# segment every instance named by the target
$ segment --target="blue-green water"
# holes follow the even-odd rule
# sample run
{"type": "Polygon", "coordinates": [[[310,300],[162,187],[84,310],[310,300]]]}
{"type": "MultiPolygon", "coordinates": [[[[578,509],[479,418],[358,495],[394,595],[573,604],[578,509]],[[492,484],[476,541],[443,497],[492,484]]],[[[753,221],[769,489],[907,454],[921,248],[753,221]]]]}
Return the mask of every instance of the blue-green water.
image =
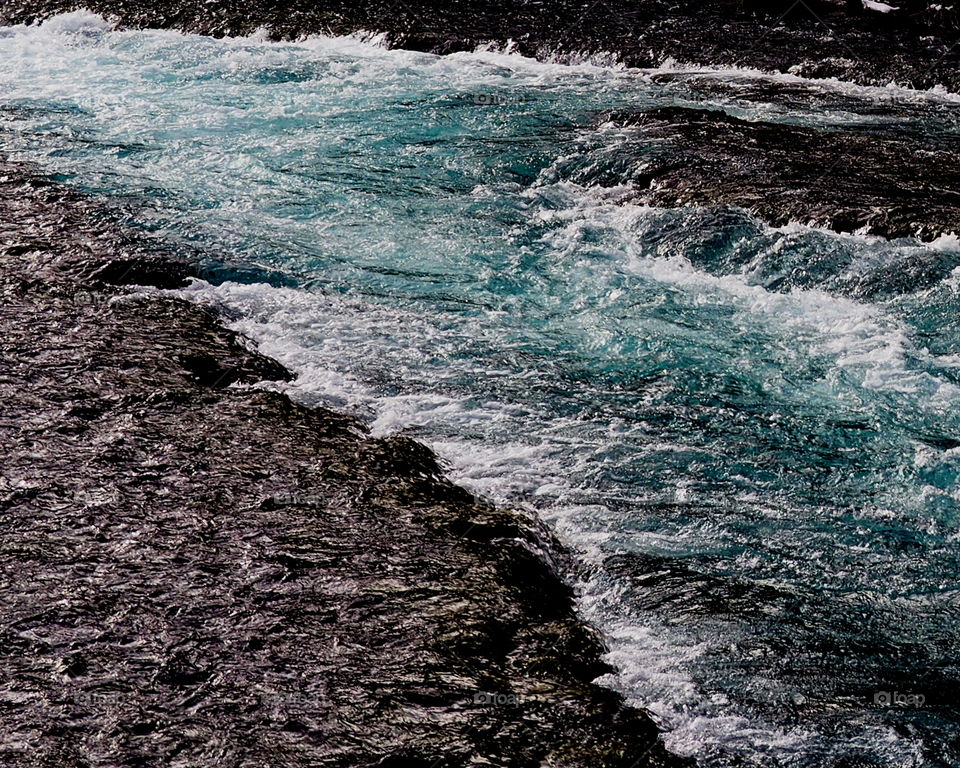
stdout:
{"type": "Polygon", "coordinates": [[[301,400],[355,410],[380,434],[404,430],[436,448],[456,480],[502,503],[521,506],[549,521],[583,566],[578,581],[581,611],[608,636],[615,673],[603,680],[658,715],[670,746],[707,764],[826,766],[853,755],[883,766],[954,765],[960,607],[958,541],[960,436],[960,241],[947,235],[933,244],[842,236],[798,226],[773,229],[736,210],[647,208],[631,203],[624,181],[657,147],[597,119],[601,110],[676,105],[719,107],[738,116],[826,127],[869,123],[956,132],[960,97],[815,82],[743,72],[631,72],[603,62],[539,63],[494,50],[445,57],[386,50],[371,38],[319,39],[284,46],[255,39],[218,41],[166,32],[113,32],[98,18],[80,12],[36,28],[0,29],[0,129],[7,155],[34,162],[87,191],[132,205],[135,224],[167,244],[197,246],[225,260],[217,284],[198,282],[185,295],[230,310],[231,322],[299,375],[286,389],[301,400]],[[928,262],[937,278],[919,286],[900,267],[928,262]],[[925,707],[886,707],[883,695],[924,695],[925,707]],[[232,282],[253,268],[266,282],[232,282]]]}

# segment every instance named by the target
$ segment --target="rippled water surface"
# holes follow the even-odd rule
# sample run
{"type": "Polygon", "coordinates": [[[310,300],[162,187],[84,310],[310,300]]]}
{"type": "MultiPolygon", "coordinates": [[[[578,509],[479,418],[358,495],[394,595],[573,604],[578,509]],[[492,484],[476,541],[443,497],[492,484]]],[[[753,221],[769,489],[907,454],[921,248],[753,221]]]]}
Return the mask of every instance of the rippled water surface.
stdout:
{"type": "Polygon", "coordinates": [[[495,50],[439,57],[384,49],[375,38],[314,39],[293,46],[254,39],[218,41],[166,32],[113,32],[101,19],[81,12],[32,28],[0,29],[0,134],[10,157],[37,162],[59,178],[132,207],[136,225],[167,243],[196,245],[227,263],[211,283],[197,282],[186,295],[228,309],[233,324],[300,375],[288,388],[299,399],[355,410],[379,432],[406,431],[436,448],[457,480],[499,502],[525,506],[550,521],[583,565],[579,586],[582,612],[608,635],[616,674],[604,680],[656,714],[673,749],[712,764],[824,766],[855,757],[882,766],[954,765],[958,758],[958,479],[960,452],[960,242],[949,234],[930,244],[837,235],[797,225],[773,230],[737,209],[650,209],[633,204],[623,180],[659,147],[604,123],[600,112],[670,105],[722,108],[738,116],[831,128],[851,125],[948,132],[956,128],[958,97],[732,72],[628,71],[601,60],[547,65],[495,50]],[[922,696],[923,706],[886,706],[894,694],[922,696]],[[922,284],[905,266],[930,264],[922,284]]]}

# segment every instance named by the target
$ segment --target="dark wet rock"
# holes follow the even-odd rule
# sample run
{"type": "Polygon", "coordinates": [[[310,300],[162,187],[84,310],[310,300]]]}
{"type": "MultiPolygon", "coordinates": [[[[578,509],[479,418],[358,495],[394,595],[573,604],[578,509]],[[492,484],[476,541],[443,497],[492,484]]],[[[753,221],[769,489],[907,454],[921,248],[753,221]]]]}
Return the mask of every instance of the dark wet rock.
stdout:
{"type": "Polygon", "coordinates": [[[714,614],[726,613],[742,617],[748,616],[755,620],[765,612],[776,610],[790,601],[791,596],[772,587],[757,585],[731,578],[723,578],[699,571],[692,565],[679,560],[649,555],[631,554],[618,554],[607,558],[605,568],[623,581],[631,596],[630,607],[670,614],[670,621],[679,622],[714,614]]]}
{"type": "MultiPolygon", "coordinates": [[[[689,764],[663,751],[654,722],[590,680],[605,670],[600,640],[574,616],[570,592],[556,576],[564,555],[537,524],[514,512],[490,508],[444,480],[434,455],[407,438],[373,439],[350,417],[294,404],[283,395],[243,386],[287,374],[198,307],[154,294],[134,294],[113,284],[149,274],[165,284],[162,259],[139,248],[88,201],[54,186],[31,184],[21,169],[4,167],[0,184],[0,383],[3,471],[0,477],[0,604],[4,620],[0,635],[0,762],[6,766],[468,766],[668,766],[689,764]]],[[[184,264],[169,262],[170,282],[184,277],[184,264]]]]}
{"type": "Polygon", "coordinates": [[[87,275],[81,275],[89,281],[114,285],[150,285],[162,288],[176,288],[186,286],[187,278],[195,274],[195,270],[190,269],[187,263],[168,258],[164,259],[142,257],[136,258],[112,258],[102,264],[92,267],[87,275]]]}
{"type": "MultiPolygon", "coordinates": [[[[601,120],[628,130],[628,140],[618,148],[617,162],[599,170],[607,177],[572,176],[586,183],[634,184],[643,203],[660,206],[695,205],[735,205],[751,211],[775,226],[793,222],[818,225],[843,232],[857,231],[894,238],[914,236],[929,240],[948,232],[960,232],[960,137],[925,138],[892,136],[866,130],[824,131],[780,123],[743,121],[719,111],[667,107],[628,115],[606,115],[601,120]]],[[[944,269],[932,269],[931,275],[938,280],[944,269]]]]}
{"type": "Polygon", "coordinates": [[[34,21],[64,10],[86,7],[137,27],[171,27],[213,35],[247,34],[263,26],[282,39],[327,32],[346,33],[362,30],[388,33],[394,45],[441,53],[475,48],[479,43],[513,41],[521,52],[534,55],[546,52],[614,52],[629,66],[657,66],[667,58],[699,64],[743,66],[882,84],[893,81],[925,88],[937,84],[960,91],[960,5],[913,0],[890,2],[897,9],[885,14],[866,7],[861,0],[639,0],[526,0],[516,3],[419,0],[314,1],[304,3],[291,0],[206,0],[145,2],[141,0],[6,0],[0,9],[0,20],[21,22],[34,21]]]}

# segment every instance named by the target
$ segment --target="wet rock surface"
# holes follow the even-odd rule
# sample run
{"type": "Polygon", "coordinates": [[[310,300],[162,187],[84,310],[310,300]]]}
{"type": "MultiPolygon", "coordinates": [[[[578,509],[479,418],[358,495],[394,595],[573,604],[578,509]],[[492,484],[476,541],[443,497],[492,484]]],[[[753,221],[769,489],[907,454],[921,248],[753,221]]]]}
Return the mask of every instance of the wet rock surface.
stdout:
{"type": "Polygon", "coordinates": [[[543,531],[520,515],[486,506],[444,480],[431,452],[404,438],[373,439],[352,419],[244,385],[288,375],[203,309],[170,298],[132,293],[124,284],[146,278],[170,286],[190,275],[191,265],[144,249],[93,203],[8,165],[0,173],[0,241],[2,308],[0,443],[3,447],[0,505],[3,634],[0,691],[0,761],[6,766],[453,766],[457,765],[678,766],[688,763],[665,753],[652,720],[590,681],[604,671],[599,640],[574,617],[570,594],[555,574],[564,557],[543,531]]]}
{"type": "Polygon", "coordinates": [[[873,5],[857,0],[715,0],[711,2],[644,0],[635,3],[624,0],[527,0],[515,3],[415,0],[315,1],[306,3],[289,0],[215,0],[183,2],[168,0],[147,3],[136,0],[7,0],[0,5],[0,20],[7,22],[33,21],[80,6],[115,17],[125,25],[141,27],[174,27],[205,34],[224,35],[247,34],[264,27],[277,37],[294,38],[313,33],[349,33],[360,29],[388,33],[394,45],[439,53],[471,49],[480,43],[513,41],[520,51],[532,55],[548,52],[612,52],[632,66],[657,66],[668,58],[698,64],[742,66],[885,85],[891,81],[923,88],[939,84],[960,91],[960,5],[913,0],[873,5]]]}
{"type": "Polygon", "coordinates": [[[664,207],[683,205],[732,205],[742,207],[777,226],[793,222],[821,226],[843,232],[859,231],[891,238],[916,236],[927,241],[949,232],[960,232],[960,136],[922,136],[870,129],[825,131],[780,123],[744,121],[715,110],[667,108],[626,115],[605,115],[600,121],[627,130],[628,140],[619,147],[620,163],[610,163],[616,173],[606,179],[573,176],[584,183],[633,183],[643,203],[664,207]]]}

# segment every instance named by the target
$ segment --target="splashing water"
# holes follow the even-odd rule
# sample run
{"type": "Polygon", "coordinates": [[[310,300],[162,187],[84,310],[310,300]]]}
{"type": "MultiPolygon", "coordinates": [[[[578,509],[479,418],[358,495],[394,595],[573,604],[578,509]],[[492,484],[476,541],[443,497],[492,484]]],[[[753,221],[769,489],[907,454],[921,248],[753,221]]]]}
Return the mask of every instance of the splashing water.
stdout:
{"type": "Polygon", "coordinates": [[[116,32],[92,13],[76,12],[38,26],[0,29],[0,125],[9,157],[36,162],[60,179],[135,207],[133,223],[163,242],[225,255],[227,268],[183,293],[229,310],[232,324],[299,375],[285,390],[302,401],[352,409],[381,434],[404,430],[436,448],[456,480],[501,503],[522,506],[548,520],[584,566],[577,577],[582,612],[608,635],[615,672],[603,680],[662,721],[669,747],[711,765],[831,765],[850,757],[885,766],[945,765],[959,725],[949,700],[957,679],[960,404],[960,244],[950,235],[930,244],[839,235],[798,226],[773,229],[734,209],[651,209],[634,204],[617,179],[636,158],[637,142],[596,118],[602,110],[674,105],[724,107],[730,114],[826,127],[891,119],[875,105],[896,92],[902,121],[935,127],[957,103],[949,94],[902,92],[803,81],[804,99],[778,100],[777,79],[745,72],[674,72],[666,79],[603,62],[540,63],[495,49],[442,57],[390,50],[370,35],[279,44],[260,39],[214,40],[168,32],[116,32]],[[896,266],[919,261],[940,264],[941,280],[906,285],[896,266]],[[897,692],[940,704],[909,709],[883,706],[897,692]]]}

